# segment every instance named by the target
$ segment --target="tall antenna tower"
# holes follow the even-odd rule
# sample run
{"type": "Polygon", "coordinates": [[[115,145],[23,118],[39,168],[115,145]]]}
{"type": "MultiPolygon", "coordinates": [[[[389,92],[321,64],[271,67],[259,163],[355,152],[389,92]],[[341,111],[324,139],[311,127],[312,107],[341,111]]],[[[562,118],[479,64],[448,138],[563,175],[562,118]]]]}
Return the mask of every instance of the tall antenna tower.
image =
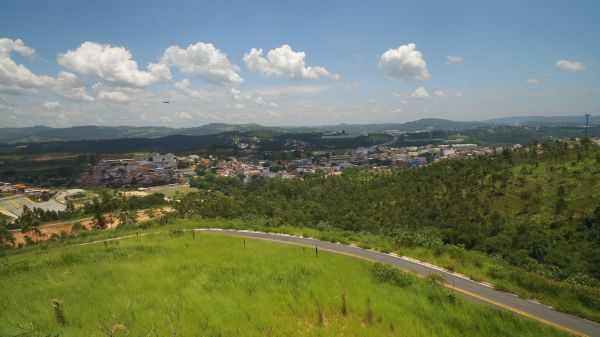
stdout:
{"type": "Polygon", "coordinates": [[[586,117],[586,123],[584,129],[584,139],[588,139],[589,122],[590,113],[589,115],[589,113],[585,115],[586,117]]]}

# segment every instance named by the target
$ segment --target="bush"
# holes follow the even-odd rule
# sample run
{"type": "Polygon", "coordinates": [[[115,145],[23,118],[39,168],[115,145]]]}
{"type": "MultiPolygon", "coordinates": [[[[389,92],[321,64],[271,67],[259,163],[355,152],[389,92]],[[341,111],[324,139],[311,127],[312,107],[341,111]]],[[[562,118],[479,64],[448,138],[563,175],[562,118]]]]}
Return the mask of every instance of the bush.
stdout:
{"type": "Polygon", "coordinates": [[[495,279],[502,279],[506,278],[506,273],[505,269],[500,266],[496,264],[491,264],[487,272],[489,276],[495,279]]]}
{"type": "Polygon", "coordinates": [[[441,285],[445,283],[445,278],[443,275],[436,273],[431,273],[426,276],[426,280],[435,285],[441,285]]]}
{"type": "Polygon", "coordinates": [[[595,309],[596,310],[600,310],[600,289],[590,287],[586,286],[573,286],[571,290],[575,293],[579,300],[585,304],[595,309]]]}
{"type": "Polygon", "coordinates": [[[180,229],[174,229],[170,231],[169,234],[171,237],[175,237],[182,236],[184,233],[184,231],[180,229]]]}
{"type": "Polygon", "coordinates": [[[371,272],[372,276],[376,281],[384,283],[388,283],[400,287],[404,287],[408,286],[412,284],[415,277],[392,266],[380,263],[375,263],[371,268],[371,272]]]}

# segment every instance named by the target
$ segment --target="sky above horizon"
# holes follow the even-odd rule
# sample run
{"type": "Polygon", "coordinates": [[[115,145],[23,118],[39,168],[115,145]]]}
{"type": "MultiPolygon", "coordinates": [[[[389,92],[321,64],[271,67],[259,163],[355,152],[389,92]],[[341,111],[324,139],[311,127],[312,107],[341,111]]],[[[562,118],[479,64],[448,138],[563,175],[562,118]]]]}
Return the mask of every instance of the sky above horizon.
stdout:
{"type": "Polygon", "coordinates": [[[276,1],[23,1],[3,2],[0,14],[0,127],[96,125],[152,125],[186,127],[214,122],[274,125],[316,125],[346,123],[404,122],[424,118],[443,118],[457,120],[479,120],[506,116],[599,114],[600,106],[600,1],[305,1],[292,3],[276,1]]]}

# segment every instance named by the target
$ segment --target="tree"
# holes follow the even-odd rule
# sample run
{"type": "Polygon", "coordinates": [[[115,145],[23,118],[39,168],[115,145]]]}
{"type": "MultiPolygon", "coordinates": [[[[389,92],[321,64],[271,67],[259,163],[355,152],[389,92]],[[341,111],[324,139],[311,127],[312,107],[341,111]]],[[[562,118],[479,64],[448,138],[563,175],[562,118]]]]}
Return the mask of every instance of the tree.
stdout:
{"type": "Polygon", "coordinates": [[[153,209],[153,208],[149,208],[144,211],[144,215],[150,219],[154,219],[156,216],[156,210],[153,209]]]}
{"type": "Polygon", "coordinates": [[[107,225],[106,219],[102,213],[103,212],[97,211],[94,215],[94,220],[93,218],[94,226],[97,229],[105,229],[107,225]]]}
{"type": "Polygon", "coordinates": [[[9,248],[14,246],[15,244],[15,239],[14,237],[8,228],[8,224],[6,220],[4,218],[0,218],[0,250],[9,248]]]}
{"type": "Polygon", "coordinates": [[[119,226],[124,225],[135,222],[136,219],[135,212],[127,211],[123,211],[118,213],[117,217],[119,225],[119,226]]]}
{"type": "Polygon", "coordinates": [[[68,200],[66,204],[66,208],[65,211],[70,214],[73,214],[75,211],[75,207],[72,201],[68,200]]]}
{"type": "Polygon", "coordinates": [[[84,226],[79,222],[77,222],[73,224],[71,228],[71,233],[77,234],[77,235],[82,231],[83,231],[87,230],[85,226],[84,226]]]}
{"type": "Polygon", "coordinates": [[[115,221],[114,214],[115,213],[109,213],[108,217],[106,219],[107,224],[110,225],[111,229],[115,221]]]}
{"type": "Polygon", "coordinates": [[[43,234],[39,229],[41,222],[40,215],[26,206],[23,206],[23,210],[20,216],[15,222],[18,228],[21,228],[21,232],[26,235],[29,233],[33,242],[37,242],[38,237],[44,236],[43,234]]]}

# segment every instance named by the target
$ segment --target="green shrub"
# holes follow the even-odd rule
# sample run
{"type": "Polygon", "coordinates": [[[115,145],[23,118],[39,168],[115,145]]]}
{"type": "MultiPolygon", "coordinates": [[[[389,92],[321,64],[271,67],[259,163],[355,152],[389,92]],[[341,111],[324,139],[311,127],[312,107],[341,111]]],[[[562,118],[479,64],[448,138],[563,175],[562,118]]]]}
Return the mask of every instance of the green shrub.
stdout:
{"type": "Polygon", "coordinates": [[[596,310],[600,310],[600,289],[586,286],[572,286],[572,292],[574,292],[579,300],[585,304],[596,310]]]}
{"type": "Polygon", "coordinates": [[[415,277],[392,266],[385,264],[379,263],[375,263],[371,268],[371,274],[374,279],[379,282],[388,283],[400,287],[405,287],[410,285],[415,281],[415,277]]]}
{"type": "Polygon", "coordinates": [[[489,276],[495,279],[503,279],[507,277],[506,272],[504,268],[497,264],[494,264],[490,265],[487,272],[489,276]]]}

